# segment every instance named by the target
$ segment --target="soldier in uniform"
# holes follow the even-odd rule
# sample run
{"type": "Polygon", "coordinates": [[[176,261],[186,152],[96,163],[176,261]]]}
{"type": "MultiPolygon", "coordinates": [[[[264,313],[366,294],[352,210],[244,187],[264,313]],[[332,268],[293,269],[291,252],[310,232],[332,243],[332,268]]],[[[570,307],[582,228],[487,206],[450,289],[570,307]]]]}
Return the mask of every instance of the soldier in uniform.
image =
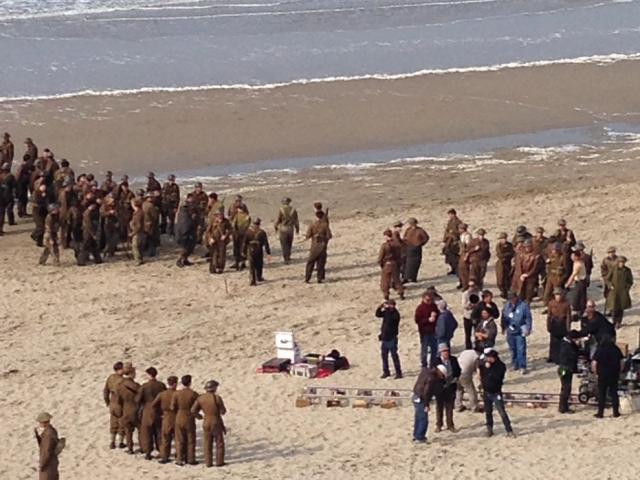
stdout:
{"type": "Polygon", "coordinates": [[[199,396],[194,403],[191,409],[192,414],[197,415],[201,410],[204,414],[203,429],[203,447],[206,467],[213,467],[213,445],[214,439],[216,446],[216,461],[215,465],[219,467],[224,465],[225,448],[224,439],[226,432],[222,416],[226,414],[226,409],[222,398],[216,393],[219,383],[212,379],[205,384],[206,393],[199,396]]]}
{"type": "Polygon", "coordinates": [[[392,226],[391,232],[394,244],[399,248],[401,256],[400,258],[399,271],[400,278],[403,284],[405,283],[409,283],[408,279],[405,276],[405,271],[407,264],[407,256],[408,246],[407,242],[403,238],[402,233],[403,223],[400,221],[396,221],[392,226]]]}
{"type": "Polygon", "coordinates": [[[144,221],[144,213],[142,209],[143,203],[141,199],[135,197],[131,202],[133,212],[129,226],[129,234],[131,247],[133,258],[137,265],[143,265],[143,254],[145,242],[144,221]]]}
{"type": "Polygon", "coordinates": [[[548,363],[559,363],[560,350],[563,339],[571,330],[571,306],[565,297],[564,290],[559,286],[554,288],[553,293],[554,298],[548,302],[547,325],[547,330],[550,336],[549,347],[548,363]]]}
{"type": "Polygon", "coordinates": [[[381,268],[381,278],[380,285],[385,300],[389,300],[389,292],[392,285],[401,298],[404,299],[404,286],[400,278],[400,271],[401,253],[399,245],[394,240],[392,231],[388,229],[383,232],[384,237],[384,241],[381,246],[378,257],[378,263],[381,268]]]}
{"type": "Polygon", "coordinates": [[[442,253],[445,258],[445,263],[449,265],[450,269],[447,275],[457,275],[460,252],[459,242],[460,234],[460,226],[463,222],[457,217],[457,213],[455,209],[451,209],[447,212],[448,216],[448,221],[444,232],[442,253]]]}
{"type": "Polygon", "coordinates": [[[26,149],[25,156],[28,156],[31,161],[34,162],[38,159],[38,148],[31,138],[26,138],[25,141],[26,149]]]}
{"type": "MultiPolygon", "coordinates": [[[[563,256],[561,243],[556,242],[552,247],[551,252],[545,262],[546,266],[546,280],[543,298],[544,304],[547,308],[555,289],[563,287],[563,280],[565,277],[565,272],[564,270],[566,263],[563,256]]],[[[547,313],[545,308],[543,314],[547,313]]]]}
{"type": "Polygon", "coordinates": [[[467,261],[469,265],[469,280],[473,279],[478,289],[482,290],[484,287],[484,280],[486,273],[487,265],[491,255],[489,242],[485,237],[486,231],[481,228],[476,231],[476,237],[469,242],[467,249],[467,261]]]}
{"type": "MultiPolygon", "coordinates": [[[[154,201],[153,192],[146,194],[142,209],[144,218],[144,229],[146,244],[146,254],[150,257],[155,257],[159,246],[159,224],[160,212],[154,201]]],[[[155,193],[158,190],[154,190],[155,193]]]]}
{"type": "Polygon", "coordinates": [[[196,245],[197,225],[197,211],[193,204],[193,196],[191,193],[187,195],[185,202],[180,208],[177,215],[176,236],[176,242],[181,248],[180,256],[176,264],[180,268],[193,265],[189,260],[189,256],[193,253],[196,245]]]}
{"type": "Polygon", "coordinates": [[[44,250],[40,258],[39,263],[41,265],[45,265],[49,256],[52,254],[54,258],[54,265],[60,266],[59,243],[60,217],[59,216],[60,211],[57,204],[50,204],[48,208],[49,212],[45,220],[45,231],[43,239],[44,245],[44,250]]]}
{"type": "Polygon", "coordinates": [[[311,239],[311,244],[309,254],[306,265],[305,274],[305,282],[309,284],[315,267],[317,269],[317,277],[318,283],[323,283],[325,278],[325,269],[326,265],[328,244],[332,236],[328,221],[325,213],[321,210],[316,209],[316,221],[309,226],[306,235],[306,240],[311,239]]]}
{"type": "Polygon", "coordinates": [[[197,213],[197,242],[201,244],[207,225],[205,221],[206,217],[206,213],[209,201],[207,194],[203,190],[203,186],[201,182],[197,182],[194,187],[193,196],[194,205],[195,205],[197,213]]]}
{"type": "Polygon", "coordinates": [[[71,168],[69,163],[66,159],[62,159],[60,163],[60,169],[56,170],[53,176],[54,180],[53,184],[54,184],[55,193],[57,193],[64,188],[64,184],[66,180],[70,180],[73,183],[75,183],[75,172],[71,168]]]}
{"type": "Polygon", "coordinates": [[[236,195],[233,204],[229,208],[227,215],[230,220],[233,221],[235,216],[238,211],[242,209],[246,214],[249,214],[249,209],[243,201],[242,195],[236,195]]]}
{"type": "Polygon", "coordinates": [[[147,182],[146,193],[151,193],[155,191],[161,192],[162,188],[159,182],[156,180],[155,175],[153,172],[148,172],[147,177],[147,182]]]}
{"type": "Polygon", "coordinates": [[[100,208],[100,213],[103,227],[105,251],[107,257],[114,257],[120,238],[120,231],[118,223],[118,215],[116,202],[112,193],[109,193],[105,198],[100,208]]]}
{"type": "Polygon", "coordinates": [[[27,217],[27,206],[29,202],[29,197],[31,181],[31,176],[35,168],[34,164],[35,160],[25,154],[23,161],[18,168],[16,175],[16,194],[18,205],[17,211],[20,218],[27,217]]]}
{"type": "Polygon", "coordinates": [[[122,415],[122,410],[117,395],[117,389],[123,378],[123,363],[119,361],[113,365],[114,373],[110,374],[106,381],[103,391],[103,398],[106,405],[109,409],[110,417],[110,449],[116,449],[116,434],[120,436],[119,448],[124,448],[124,432],[120,427],[119,419],[122,415]]]}
{"type": "Polygon", "coordinates": [[[586,275],[586,281],[587,289],[590,285],[591,276],[593,269],[593,258],[592,253],[587,253],[585,244],[581,241],[577,241],[575,246],[572,249],[573,252],[581,252],[582,258],[585,265],[586,275]]]}
{"type": "Polygon", "coordinates": [[[227,246],[230,240],[232,231],[231,223],[224,216],[224,212],[217,212],[208,226],[206,234],[206,242],[210,251],[210,273],[215,274],[219,274],[223,273],[225,267],[226,259],[227,246]]]}
{"type": "Polygon", "coordinates": [[[186,375],[181,378],[183,388],[175,393],[172,399],[171,406],[171,410],[176,414],[175,425],[176,464],[180,466],[185,466],[185,461],[191,465],[197,465],[195,458],[196,434],[195,415],[190,411],[199,395],[190,388],[192,380],[191,375],[186,375]]]}
{"type": "Polygon", "coordinates": [[[169,175],[168,180],[164,185],[162,189],[162,216],[160,229],[163,234],[167,233],[172,236],[174,235],[174,223],[180,200],[180,189],[175,180],[175,175],[169,175]]]}
{"type": "MultiPolygon", "coordinates": [[[[608,297],[609,292],[609,288],[607,285],[606,279],[610,270],[617,264],[617,256],[615,247],[609,247],[607,250],[607,255],[602,261],[600,269],[601,273],[601,277],[604,288],[604,292],[605,304],[606,306],[606,300],[608,297]]],[[[608,313],[605,307],[605,315],[608,313]]]]}
{"type": "Polygon", "coordinates": [[[0,237],[4,234],[3,228],[5,219],[5,213],[8,220],[9,225],[14,225],[16,224],[14,216],[14,199],[17,185],[17,181],[11,172],[11,166],[7,161],[0,166],[0,237]]]}
{"type": "Polygon", "coordinates": [[[270,261],[271,256],[271,252],[266,232],[260,227],[261,221],[258,217],[247,231],[245,235],[243,248],[245,257],[249,259],[249,264],[250,286],[256,286],[258,282],[264,282],[263,274],[264,256],[265,251],[270,261]]]}
{"type": "Polygon", "coordinates": [[[539,287],[540,285],[543,292],[546,284],[546,261],[548,253],[549,238],[544,235],[545,231],[543,227],[537,227],[534,235],[532,238],[533,250],[539,257],[540,264],[538,269],[539,283],[539,287]]]}
{"type": "Polygon", "coordinates": [[[33,231],[31,237],[36,243],[38,247],[43,247],[44,227],[44,222],[48,213],[49,196],[47,192],[47,188],[43,177],[39,176],[34,183],[34,189],[31,200],[32,204],[32,214],[35,226],[33,231]]]}
{"type": "Polygon", "coordinates": [[[422,249],[428,243],[430,238],[427,232],[419,226],[416,218],[411,217],[407,220],[408,226],[404,233],[403,239],[406,247],[406,259],[404,263],[404,267],[403,278],[405,282],[417,283],[418,275],[422,260],[422,249]]]}
{"type": "Polygon", "coordinates": [[[36,421],[39,425],[41,432],[36,429],[35,434],[39,449],[39,457],[38,474],[39,480],[59,480],[59,474],[58,469],[59,463],[58,456],[61,450],[57,431],[50,423],[52,417],[50,413],[41,413],[36,417],[36,421]]]}
{"type": "Polygon", "coordinates": [[[251,218],[244,204],[241,204],[235,209],[233,217],[229,217],[232,227],[232,238],[234,262],[232,269],[243,270],[246,266],[245,237],[249,228],[251,225],[251,218]]]}
{"type": "Polygon", "coordinates": [[[122,370],[123,378],[116,388],[117,397],[122,413],[120,419],[120,427],[124,434],[126,439],[127,449],[127,453],[134,454],[133,443],[133,434],[135,430],[139,425],[138,418],[138,406],[137,397],[141,386],[135,380],[135,369],[130,365],[125,365],[122,370]]]}
{"type": "Polygon", "coordinates": [[[10,139],[11,137],[9,133],[5,132],[3,138],[3,142],[0,146],[0,164],[7,163],[9,164],[9,168],[11,168],[14,158],[14,146],[10,139]]]}
{"type": "Polygon", "coordinates": [[[158,373],[156,367],[150,367],[145,371],[148,376],[148,381],[142,385],[137,395],[138,408],[142,411],[140,422],[140,447],[147,460],[151,460],[154,448],[159,449],[160,442],[161,418],[160,412],[154,407],[153,403],[157,396],[166,389],[166,385],[156,379],[158,373]]]}
{"type": "Polygon", "coordinates": [[[117,183],[113,179],[113,174],[111,171],[107,171],[105,177],[104,181],[100,187],[100,191],[101,190],[105,196],[111,194],[109,193],[115,192],[118,187],[117,183]]]}
{"type": "Polygon", "coordinates": [[[566,220],[560,219],[558,222],[558,229],[555,234],[556,241],[562,245],[562,251],[565,262],[564,268],[565,274],[564,283],[569,277],[573,269],[571,256],[572,250],[576,243],[576,239],[573,231],[567,228],[566,220]]]}
{"type": "Polygon", "coordinates": [[[282,200],[282,205],[279,210],[277,219],[275,225],[275,230],[279,237],[284,263],[289,265],[291,257],[291,252],[294,236],[294,232],[299,235],[299,221],[296,209],[291,206],[291,199],[287,197],[282,200]]]}
{"type": "Polygon", "coordinates": [[[515,254],[513,244],[508,241],[508,236],[505,231],[498,236],[498,242],[495,250],[497,259],[495,264],[496,282],[502,298],[506,299],[509,290],[511,285],[512,261],[515,254]]]}
{"type": "Polygon", "coordinates": [[[217,193],[213,192],[208,195],[208,203],[206,209],[206,217],[210,222],[216,212],[224,212],[224,202],[219,199],[217,193]]]}
{"type": "Polygon", "coordinates": [[[621,328],[624,310],[631,308],[631,301],[629,293],[633,283],[633,277],[631,269],[626,266],[627,258],[623,256],[618,256],[616,265],[609,270],[606,279],[606,283],[609,288],[609,294],[607,298],[606,305],[607,310],[611,312],[613,321],[616,329],[621,328]]]}
{"type": "Polygon", "coordinates": [[[82,216],[82,243],[80,251],[77,258],[77,262],[78,266],[85,266],[91,255],[96,264],[101,264],[102,260],[99,248],[100,230],[100,220],[98,206],[96,203],[89,203],[82,216]]]}
{"type": "Polygon", "coordinates": [[[80,212],[71,210],[77,210],[79,202],[73,183],[70,181],[65,181],[63,188],[58,195],[58,203],[60,207],[60,242],[63,248],[69,248],[72,238],[74,222],[73,221],[78,218],[80,212]]]}
{"type": "Polygon", "coordinates": [[[118,217],[118,222],[120,229],[120,242],[129,242],[129,234],[130,230],[129,228],[133,213],[132,201],[134,200],[135,194],[131,191],[127,179],[118,186],[116,197],[118,217]]]}
{"type": "Polygon", "coordinates": [[[470,274],[468,259],[468,246],[472,239],[471,235],[468,231],[468,225],[462,222],[459,226],[459,236],[458,240],[459,250],[459,255],[457,271],[459,282],[458,289],[464,291],[468,289],[468,282],[470,274]]]}
{"type": "Polygon", "coordinates": [[[537,287],[537,272],[539,265],[539,256],[533,250],[532,239],[528,239],[523,242],[524,251],[517,255],[514,270],[515,273],[512,282],[512,289],[520,298],[530,304],[535,295],[537,287]]]}
{"type": "Polygon", "coordinates": [[[160,458],[159,463],[164,464],[168,463],[171,450],[171,446],[172,440],[175,434],[175,413],[171,407],[173,398],[176,392],[178,380],[177,376],[171,376],[167,378],[167,384],[168,388],[157,395],[152,404],[152,408],[161,412],[161,428],[160,458]]]}

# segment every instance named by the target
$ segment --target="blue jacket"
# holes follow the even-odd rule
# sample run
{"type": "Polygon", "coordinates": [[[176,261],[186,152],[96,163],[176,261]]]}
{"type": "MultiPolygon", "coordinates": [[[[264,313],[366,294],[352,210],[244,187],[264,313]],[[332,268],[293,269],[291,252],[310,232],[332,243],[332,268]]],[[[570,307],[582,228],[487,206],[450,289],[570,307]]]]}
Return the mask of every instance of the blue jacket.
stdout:
{"type": "Polygon", "coordinates": [[[437,319],[435,333],[438,340],[446,343],[450,342],[454,335],[454,333],[458,326],[458,323],[453,314],[448,310],[444,310],[439,314],[437,319]]]}
{"type": "Polygon", "coordinates": [[[510,335],[521,335],[530,334],[532,330],[532,317],[529,305],[525,301],[519,300],[515,305],[510,301],[507,302],[503,308],[502,317],[502,327],[510,335]]]}

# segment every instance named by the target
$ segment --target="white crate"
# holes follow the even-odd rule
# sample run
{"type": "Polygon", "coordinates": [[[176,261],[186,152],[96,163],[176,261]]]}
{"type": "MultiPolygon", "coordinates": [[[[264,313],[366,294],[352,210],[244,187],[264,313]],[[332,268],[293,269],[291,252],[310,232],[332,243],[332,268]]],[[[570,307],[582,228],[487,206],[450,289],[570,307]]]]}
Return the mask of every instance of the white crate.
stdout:
{"type": "Polygon", "coordinates": [[[297,376],[307,378],[317,378],[318,368],[316,365],[302,364],[293,364],[290,368],[290,375],[297,376]]]}

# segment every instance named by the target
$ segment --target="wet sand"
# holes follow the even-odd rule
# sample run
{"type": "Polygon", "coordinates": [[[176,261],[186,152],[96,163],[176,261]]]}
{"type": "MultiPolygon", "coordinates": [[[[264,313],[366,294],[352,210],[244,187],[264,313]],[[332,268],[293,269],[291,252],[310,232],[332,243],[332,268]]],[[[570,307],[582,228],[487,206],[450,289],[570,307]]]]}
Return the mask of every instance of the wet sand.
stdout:
{"type": "Polygon", "coordinates": [[[640,122],[640,100],[635,79],[640,78],[640,61],[623,61],[607,65],[569,64],[516,68],[485,72],[434,74],[396,80],[361,80],[292,85],[262,90],[239,89],[129,94],[118,96],[90,96],[0,104],[0,129],[12,132],[17,144],[30,135],[41,148],[50,146],[59,158],[66,157],[76,166],[99,173],[109,169],[119,173],[138,174],[150,169],[161,171],[186,170],[216,165],[235,165],[275,159],[279,160],[465,140],[596,124],[600,122],[640,122]]]}

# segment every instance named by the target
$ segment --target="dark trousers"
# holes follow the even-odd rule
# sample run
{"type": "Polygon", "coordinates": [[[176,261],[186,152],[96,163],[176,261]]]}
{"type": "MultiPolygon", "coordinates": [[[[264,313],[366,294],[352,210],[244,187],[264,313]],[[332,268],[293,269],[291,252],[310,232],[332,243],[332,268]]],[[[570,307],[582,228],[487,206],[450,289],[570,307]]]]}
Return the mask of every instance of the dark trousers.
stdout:
{"type": "Polygon", "coordinates": [[[422,257],[422,247],[414,246],[407,246],[407,254],[403,276],[406,281],[413,282],[417,282],[418,274],[421,265],[422,257]]]}
{"type": "Polygon", "coordinates": [[[446,424],[448,429],[454,429],[453,414],[457,389],[457,385],[447,386],[443,391],[442,394],[436,397],[436,426],[441,429],[443,425],[443,417],[446,413],[446,424]]]}
{"type": "Polygon", "coordinates": [[[45,227],[46,209],[43,209],[35,205],[32,212],[35,226],[30,238],[36,242],[38,246],[43,246],[44,229],[45,227]]]}
{"type": "Polygon", "coordinates": [[[77,257],[77,264],[80,266],[85,266],[89,260],[90,256],[92,256],[96,264],[102,263],[102,260],[98,246],[98,244],[92,237],[87,239],[83,240],[80,250],[77,257]]]}
{"type": "Polygon", "coordinates": [[[233,245],[234,267],[244,267],[246,259],[244,253],[245,233],[236,233],[233,238],[233,245]]]}
{"type": "Polygon", "coordinates": [[[5,217],[5,213],[7,210],[7,205],[3,203],[0,203],[0,232],[3,232],[5,217]]]}
{"type": "Polygon", "coordinates": [[[559,401],[559,411],[562,413],[569,411],[569,402],[572,389],[572,382],[573,374],[571,370],[561,367],[557,369],[561,384],[560,396],[559,401]]]}
{"type": "Polygon", "coordinates": [[[398,341],[397,337],[392,340],[386,341],[381,341],[381,350],[382,364],[383,374],[390,375],[389,364],[388,358],[390,353],[393,362],[396,375],[402,375],[401,366],[399,357],[398,352],[398,341]]]}
{"type": "Polygon", "coordinates": [[[612,319],[615,325],[618,327],[621,325],[623,319],[623,315],[624,311],[622,310],[614,310],[610,313],[612,313],[612,319]]]}
{"type": "Polygon", "coordinates": [[[29,196],[28,183],[18,183],[16,191],[17,200],[18,208],[17,207],[19,217],[23,217],[27,215],[27,207],[29,196]]]}
{"type": "Polygon", "coordinates": [[[617,376],[613,378],[608,378],[598,377],[598,415],[603,415],[607,398],[607,392],[610,396],[614,416],[619,414],[618,380],[617,376]]]}
{"type": "Polygon", "coordinates": [[[562,342],[562,338],[555,336],[551,334],[549,340],[549,353],[548,357],[550,361],[557,364],[559,360],[560,349],[562,342]]]}
{"type": "Polygon", "coordinates": [[[167,233],[173,237],[175,228],[174,227],[175,219],[177,208],[170,206],[165,205],[162,207],[161,222],[160,229],[161,233],[167,233]]]}
{"type": "Polygon", "coordinates": [[[263,281],[263,271],[264,261],[262,249],[260,247],[260,250],[256,252],[249,252],[249,267],[250,285],[256,285],[258,281],[263,281]]]}
{"type": "Polygon", "coordinates": [[[472,340],[474,329],[473,321],[471,319],[465,318],[463,320],[464,327],[465,343],[465,349],[468,349],[467,350],[472,348],[472,340]]]}
{"type": "Polygon", "coordinates": [[[281,247],[282,254],[285,264],[289,264],[291,257],[291,253],[294,236],[294,232],[292,227],[285,227],[281,226],[279,229],[279,239],[281,247]]]}
{"type": "Polygon", "coordinates": [[[493,411],[494,405],[501,418],[506,431],[507,432],[512,432],[512,427],[504,405],[502,394],[491,394],[484,392],[484,403],[486,423],[487,429],[492,432],[494,424],[493,417],[493,411]]]}
{"type": "Polygon", "coordinates": [[[184,261],[188,260],[188,257],[192,254],[196,246],[195,239],[194,237],[193,240],[189,240],[182,243],[181,245],[180,260],[184,262],[184,261]]]}
{"type": "Polygon", "coordinates": [[[105,235],[105,251],[107,256],[114,257],[120,238],[119,231],[116,224],[110,226],[106,226],[104,231],[105,235]]]}
{"type": "Polygon", "coordinates": [[[0,205],[0,230],[1,232],[3,227],[5,216],[6,216],[9,225],[15,225],[14,205],[14,201],[12,198],[8,203],[0,205]]]}

